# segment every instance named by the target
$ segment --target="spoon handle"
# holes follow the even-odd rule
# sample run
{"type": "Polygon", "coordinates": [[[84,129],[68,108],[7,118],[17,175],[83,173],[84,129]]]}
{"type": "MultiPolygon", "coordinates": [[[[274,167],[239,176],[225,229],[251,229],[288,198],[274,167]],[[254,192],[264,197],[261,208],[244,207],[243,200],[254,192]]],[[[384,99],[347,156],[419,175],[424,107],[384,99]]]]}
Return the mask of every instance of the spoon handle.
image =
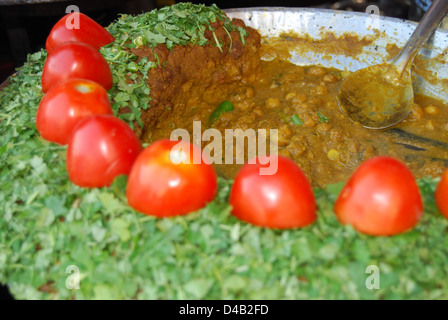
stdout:
{"type": "Polygon", "coordinates": [[[400,52],[393,60],[393,62],[396,66],[400,74],[404,71],[409,61],[412,61],[419,50],[429,39],[435,31],[442,20],[448,11],[448,0],[433,0],[430,7],[420,22],[408,41],[400,52]]]}

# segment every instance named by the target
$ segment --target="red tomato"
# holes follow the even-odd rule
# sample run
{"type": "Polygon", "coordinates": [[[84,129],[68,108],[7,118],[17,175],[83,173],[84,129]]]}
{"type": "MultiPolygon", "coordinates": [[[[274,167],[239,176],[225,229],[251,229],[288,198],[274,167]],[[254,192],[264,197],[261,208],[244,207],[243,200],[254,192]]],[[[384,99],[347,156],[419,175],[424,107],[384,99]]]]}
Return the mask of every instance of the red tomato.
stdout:
{"type": "Polygon", "coordinates": [[[246,163],[238,172],[231,190],[229,202],[233,207],[233,215],[242,220],[258,226],[278,229],[295,228],[307,226],[316,220],[316,204],[312,188],[304,173],[292,160],[282,156],[271,155],[269,156],[258,157],[255,164],[246,163]],[[267,168],[275,163],[275,158],[278,158],[278,166],[276,172],[270,175],[261,174],[260,168],[267,168]]]}
{"type": "Polygon", "coordinates": [[[159,140],[144,150],[137,159],[128,178],[127,189],[128,204],[135,209],[145,214],[160,217],[168,217],[186,214],[204,207],[207,203],[213,200],[217,192],[217,179],[216,174],[212,166],[204,162],[204,157],[200,148],[187,142],[164,140],[159,140]],[[175,164],[174,159],[184,159],[183,163],[175,164]],[[194,153],[199,154],[198,161],[194,161],[194,153]],[[175,148],[179,148],[176,152],[175,148]]]}
{"type": "Polygon", "coordinates": [[[448,170],[447,168],[442,176],[440,181],[437,186],[437,188],[435,194],[435,198],[437,206],[441,213],[448,219],[448,170]]]}
{"type": "Polygon", "coordinates": [[[61,18],[53,27],[46,41],[46,48],[49,54],[52,51],[58,46],[63,43],[71,41],[79,41],[90,45],[96,49],[100,49],[101,47],[114,41],[114,37],[110,33],[94,20],[82,13],[70,13],[61,18]]]}
{"type": "Polygon", "coordinates": [[[65,81],[57,83],[43,98],[41,102],[37,113],[36,120],[37,129],[42,137],[49,141],[64,145],[67,144],[71,134],[76,124],[86,116],[94,114],[113,114],[112,108],[108,96],[107,91],[101,86],[95,82],[89,80],[77,79],[70,79],[65,81]]]}
{"type": "Polygon", "coordinates": [[[70,138],[67,150],[67,170],[71,181],[78,186],[91,188],[109,186],[118,175],[128,175],[136,158],[142,149],[140,142],[135,134],[125,122],[111,115],[93,115],[85,118],[76,126],[73,133],[70,138]]]}
{"type": "Polygon", "coordinates": [[[48,56],[43,69],[42,78],[42,91],[46,92],[57,83],[70,78],[77,78],[90,80],[98,83],[108,90],[112,87],[112,75],[108,64],[102,55],[96,49],[89,45],[79,42],[67,42],[54,49],[48,56]]]}
{"type": "Polygon", "coordinates": [[[334,206],[334,210],[340,222],[344,224],[350,224],[357,230],[363,233],[379,236],[393,235],[404,232],[414,227],[420,219],[423,213],[423,205],[418,186],[410,170],[402,162],[390,157],[376,157],[366,161],[357,169],[341,192],[334,206]]]}

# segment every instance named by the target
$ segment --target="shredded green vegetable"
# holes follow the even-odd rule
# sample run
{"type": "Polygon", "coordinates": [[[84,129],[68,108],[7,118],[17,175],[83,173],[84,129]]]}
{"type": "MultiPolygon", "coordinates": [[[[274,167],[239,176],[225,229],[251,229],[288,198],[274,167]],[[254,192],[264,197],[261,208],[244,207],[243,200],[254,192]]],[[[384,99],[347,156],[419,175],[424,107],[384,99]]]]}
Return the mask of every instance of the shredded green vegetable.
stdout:
{"type": "Polygon", "coordinates": [[[291,122],[294,124],[301,126],[303,125],[303,121],[296,115],[294,114],[291,118],[291,122]]]}
{"type": "Polygon", "coordinates": [[[233,111],[234,107],[234,105],[230,102],[226,100],[227,101],[223,101],[212,113],[209,118],[209,122],[212,123],[220,117],[223,113],[233,111]]]}
{"type": "MultiPolygon", "coordinates": [[[[231,39],[229,32],[238,31],[243,42],[248,34],[243,28],[234,26],[229,18],[216,6],[194,5],[190,3],[179,3],[173,6],[165,7],[139,15],[123,15],[106,29],[116,38],[114,42],[99,50],[109,63],[113,74],[114,86],[110,91],[114,109],[116,113],[123,110],[131,110],[119,116],[125,120],[133,127],[135,120],[139,126],[143,126],[141,119],[141,111],[150,108],[150,89],[145,83],[148,77],[148,70],[160,65],[159,61],[154,62],[144,58],[140,60],[130,50],[140,46],[155,47],[160,44],[165,44],[170,50],[176,45],[196,44],[201,46],[209,44],[204,34],[207,28],[211,29],[211,24],[217,21],[222,21],[225,29],[231,39]]],[[[221,45],[213,32],[215,44],[222,51],[221,45]]]]}
{"type": "MultiPolygon", "coordinates": [[[[0,251],[0,282],[8,284],[13,295],[19,299],[448,299],[448,236],[448,223],[435,208],[433,197],[437,179],[420,179],[419,184],[425,205],[424,217],[414,230],[394,237],[371,237],[357,233],[350,227],[340,225],[332,211],[332,206],[343,185],[338,184],[315,190],[319,211],[316,223],[303,229],[279,231],[254,227],[231,216],[228,196],[232,181],[220,179],[218,197],[203,209],[185,216],[168,219],[158,219],[137,213],[126,204],[125,193],[126,177],[119,177],[110,188],[82,189],[70,183],[65,168],[65,148],[41,140],[35,126],[35,116],[41,97],[40,77],[46,53],[42,51],[29,56],[28,61],[10,81],[10,85],[0,93],[0,251]],[[366,289],[366,281],[370,274],[365,272],[369,265],[378,266],[380,273],[380,289],[366,289]],[[66,288],[71,266],[79,268],[81,277],[78,290],[66,288]]],[[[136,89],[115,83],[123,94],[114,101],[131,101],[136,89]]],[[[114,69],[123,67],[120,63],[111,65],[114,69]]]]}
{"type": "Polygon", "coordinates": [[[321,123],[327,123],[331,120],[329,118],[325,116],[318,112],[317,114],[321,123]]]}

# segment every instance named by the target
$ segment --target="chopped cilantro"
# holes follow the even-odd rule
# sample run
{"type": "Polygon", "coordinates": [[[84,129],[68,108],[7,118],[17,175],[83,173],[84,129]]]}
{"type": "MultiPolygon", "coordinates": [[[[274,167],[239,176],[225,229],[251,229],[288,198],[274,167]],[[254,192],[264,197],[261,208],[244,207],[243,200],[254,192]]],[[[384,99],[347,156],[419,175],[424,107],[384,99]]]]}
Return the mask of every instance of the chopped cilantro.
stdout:
{"type": "Polygon", "coordinates": [[[325,116],[318,112],[317,114],[321,123],[327,123],[331,120],[329,118],[325,116]]]}
{"type": "Polygon", "coordinates": [[[226,100],[227,101],[224,101],[220,104],[218,106],[212,113],[209,118],[209,122],[212,123],[220,117],[223,113],[233,111],[234,109],[234,105],[230,102],[226,100]]]}
{"type": "Polygon", "coordinates": [[[240,37],[243,44],[245,44],[245,36],[246,38],[248,34],[247,33],[245,29],[241,27],[237,27],[237,29],[240,33],[240,37]]]}
{"type": "Polygon", "coordinates": [[[295,114],[291,117],[291,122],[294,124],[301,126],[303,125],[303,121],[295,114]]]}
{"type": "MultiPolygon", "coordinates": [[[[141,119],[141,110],[146,110],[150,105],[150,96],[149,87],[140,85],[147,79],[149,69],[154,68],[160,65],[159,58],[155,56],[156,62],[148,62],[146,58],[140,60],[128,50],[141,46],[155,47],[160,44],[165,44],[170,50],[176,45],[186,45],[190,44],[205,45],[209,43],[205,36],[205,31],[210,28],[210,24],[219,20],[224,22],[224,27],[231,41],[229,51],[232,45],[232,39],[229,32],[237,30],[243,42],[248,34],[243,28],[234,26],[229,18],[215,5],[209,6],[186,3],[179,3],[175,5],[161,8],[139,15],[123,15],[106,29],[116,38],[114,42],[100,49],[101,52],[111,66],[114,86],[110,91],[114,94],[110,95],[116,115],[125,120],[133,127],[135,120],[139,126],[143,126],[141,119]],[[118,92],[126,92],[130,99],[117,101],[113,96],[118,92]],[[123,113],[123,110],[131,110],[127,113],[123,113]]],[[[213,31],[214,44],[222,52],[222,45],[213,31]]]]}

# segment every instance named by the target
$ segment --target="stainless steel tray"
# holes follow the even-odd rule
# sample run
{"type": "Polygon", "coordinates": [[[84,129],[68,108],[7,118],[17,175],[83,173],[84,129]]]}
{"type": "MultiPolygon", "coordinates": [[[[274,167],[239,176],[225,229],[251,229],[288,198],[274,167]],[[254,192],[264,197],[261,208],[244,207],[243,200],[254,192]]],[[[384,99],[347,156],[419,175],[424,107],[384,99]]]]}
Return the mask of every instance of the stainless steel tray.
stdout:
{"type": "MultiPolygon", "coordinates": [[[[415,22],[394,18],[355,12],[321,9],[269,7],[271,8],[252,8],[232,9],[224,10],[229,17],[242,19],[246,24],[256,29],[267,39],[278,36],[286,32],[293,32],[299,37],[307,37],[308,41],[319,40],[329,33],[339,38],[343,42],[343,35],[353,35],[360,39],[373,39],[373,41],[363,47],[361,52],[355,56],[322,51],[305,51],[301,48],[291,48],[290,52],[291,56],[290,61],[296,64],[302,65],[319,64],[326,67],[331,67],[351,71],[384,61],[390,57],[387,46],[393,44],[401,48],[414,30],[416,26],[415,22]]],[[[414,91],[439,98],[448,102],[448,31],[439,28],[435,35],[427,46],[420,51],[418,67],[414,67],[414,91]]]]}

